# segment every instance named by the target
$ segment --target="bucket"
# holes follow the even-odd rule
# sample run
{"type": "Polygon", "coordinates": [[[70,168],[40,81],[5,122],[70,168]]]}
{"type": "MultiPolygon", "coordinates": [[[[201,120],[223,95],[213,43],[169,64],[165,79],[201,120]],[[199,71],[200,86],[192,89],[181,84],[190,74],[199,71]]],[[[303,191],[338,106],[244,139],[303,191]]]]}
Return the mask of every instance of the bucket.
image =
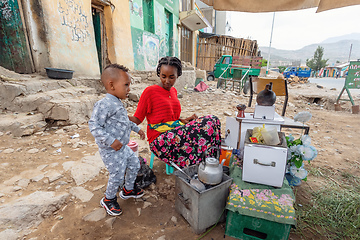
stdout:
{"type": "Polygon", "coordinates": [[[138,157],[138,143],[134,141],[129,141],[128,146],[130,147],[137,157],[138,157]]]}
{"type": "Polygon", "coordinates": [[[230,160],[232,153],[233,148],[229,146],[223,145],[221,147],[221,152],[219,160],[220,164],[224,158],[225,160],[225,161],[223,165],[224,166],[229,166],[230,160]]]}

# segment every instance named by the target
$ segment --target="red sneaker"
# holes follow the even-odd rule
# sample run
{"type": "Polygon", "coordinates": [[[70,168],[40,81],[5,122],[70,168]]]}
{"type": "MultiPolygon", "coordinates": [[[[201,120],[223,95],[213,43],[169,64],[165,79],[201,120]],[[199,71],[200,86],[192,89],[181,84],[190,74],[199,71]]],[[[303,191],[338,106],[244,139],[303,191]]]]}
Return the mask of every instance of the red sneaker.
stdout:
{"type": "Polygon", "coordinates": [[[117,201],[117,197],[113,198],[115,199],[110,199],[110,200],[105,197],[103,197],[100,202],[100,205],[105,208],[105,209],[109,215],[115,216],[123,214],[122,213],[122,211],[117,201]]]}
{"type": "Polygon", "coordinates": [[[119,195],[122,199],[137,198],[139,198],[143,196],[144,194],[144,190],[140,188],[139,189],[135,183],[135,186],[133,190],[126,190],[125,185],[119,195]]]}

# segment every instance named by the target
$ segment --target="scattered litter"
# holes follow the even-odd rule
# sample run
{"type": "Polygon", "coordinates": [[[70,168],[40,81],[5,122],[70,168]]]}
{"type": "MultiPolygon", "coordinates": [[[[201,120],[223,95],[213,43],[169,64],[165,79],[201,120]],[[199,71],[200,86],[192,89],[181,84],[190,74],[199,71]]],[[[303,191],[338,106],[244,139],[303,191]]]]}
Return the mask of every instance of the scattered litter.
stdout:
{"type": "Polygon", "coordinates": [[[172,215],[171,220],[174,224],[177,224],[177,218],[174,216],[173,217],[172,215]]]}
{"type": "Polygon", "coordinates": [[[58,150],[56,150],[57,153],[61,153],[62,151],[60,147],[58,150]]]}
{"type": "Polygon", "coordinates": [[[58,142],[58,143],[51,145],[55,148],[59,148],[58,147],[62,146],[62,142],[58,142]]]}
{"type": "Polygon", "coordinates": [[[72,139],[77,138],[81,135],[78,134],[74,134],[76,135],[71,136],[72,139]]]}
{"type": "Polygon", "coordinates": [[[144,202],[144,204],[142,208],[144,209],[152,205],[152,203],[148,202],[144,202]]]}

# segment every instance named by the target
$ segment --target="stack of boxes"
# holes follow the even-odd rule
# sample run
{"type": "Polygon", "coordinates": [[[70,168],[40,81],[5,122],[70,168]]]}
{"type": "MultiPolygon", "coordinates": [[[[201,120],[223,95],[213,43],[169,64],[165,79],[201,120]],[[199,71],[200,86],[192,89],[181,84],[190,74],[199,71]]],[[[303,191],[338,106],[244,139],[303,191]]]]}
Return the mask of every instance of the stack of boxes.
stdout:
{"type": "MultiPolygon", "coordinates": [[[[246,117],[242,119],[236,119],[239,123],[239,130],[235,132],[238,136],[238,146],[243,152],[243,158],[242,181],[270,186],[274,187],[281,188],[283,184],[287,159],[287,146],[284,133],[279,132],[281,120],[279,118],[283,119],[276,113],[274,106],[259,106],[255,108],[255,114],[251,114],[245,113],[246,117]],[[262,144],[251,143],[249,138],[252,134],[252,129],[255,125],[261,127],[263,122],[267,126],[277,126],[281,144],[274,146],[262,144]]],[[[242,215],[237,212],[229,210],[227,216],[226,231],[226,235],[241,239],[288,239],[290,233],[291,225],[267,220],[250,216],[242,215]]]]}

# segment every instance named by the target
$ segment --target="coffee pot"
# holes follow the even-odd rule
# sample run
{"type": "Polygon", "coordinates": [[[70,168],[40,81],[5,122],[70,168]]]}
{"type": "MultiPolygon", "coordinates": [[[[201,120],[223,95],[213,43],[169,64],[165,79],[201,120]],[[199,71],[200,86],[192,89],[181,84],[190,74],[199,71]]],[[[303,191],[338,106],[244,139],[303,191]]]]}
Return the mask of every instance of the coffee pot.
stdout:
{"type": "MultiPolygon", "coordinates": [[[[198,176],[199,180],[206,184],[215,185],[221,183],[223,175],[223,163],[225,162],[225,158],[221,163],[220,165],[219,160],[219,152],[217,153],[218,157],[217,158],[211,157],[206,157],[208,152],[208,148],[205,152],[205,161],[202,161],[199,166],[198,171],[198,176]]],[[[211,147],[209,149],[213,148],[215,147],[211,147]]]]}
{"type": "Polygon", "coordinates": [[[275,103],[276,99],[276,95],[272,90],[272,82],[268,83],[270,84],[266,84],[265,89],[259,92],[257,95],[256,101],[258,105],[263,106],[271,106],[275,103]]]}

